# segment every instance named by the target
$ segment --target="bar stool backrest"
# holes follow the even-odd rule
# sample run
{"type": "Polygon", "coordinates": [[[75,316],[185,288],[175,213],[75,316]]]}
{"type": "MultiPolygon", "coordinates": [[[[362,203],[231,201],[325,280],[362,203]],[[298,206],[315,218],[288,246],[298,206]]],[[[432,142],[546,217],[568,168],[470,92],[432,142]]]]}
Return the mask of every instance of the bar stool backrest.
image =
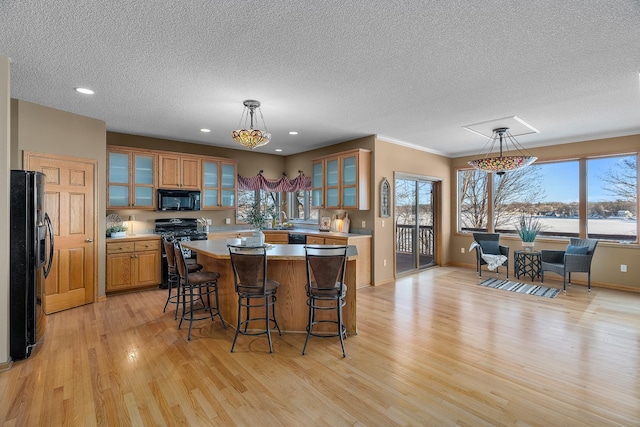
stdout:
{"type": "Polygon", "coordinates": [[[314,282],[319,290],[328,289],[334,289],[339,283],[341,289],[344,284],[344,279],[346,263],[347,246],[341,246],[329,245],[325,246],[315,245],[306,245],[305,252],[307,268],[307,279],[309,284],[314,282]]]}
{"type": "Polygon", "coordinates": [[[251,247],[245,246],[238,246],[228,245],[234,276],[234,280],[236,293],[240,291],[261,294],[266,294],[267,288],[267,259],[266,248],[262,246],[251,247]]]}
{"type": "Polygon", "coordinates": [[[177,273],[176,266],[174,244],[173,242],[167,239],[163,239],[163,246],[165,251],[167,262],[168,272],[175,274],[177,273]]]}
{"type": "Polygon", "coordinates": [[[181,281],[186,285],[188,282],[188,271],[182,248],[180,242],[174,242],[174,253],[176,268],[181,281]]]}

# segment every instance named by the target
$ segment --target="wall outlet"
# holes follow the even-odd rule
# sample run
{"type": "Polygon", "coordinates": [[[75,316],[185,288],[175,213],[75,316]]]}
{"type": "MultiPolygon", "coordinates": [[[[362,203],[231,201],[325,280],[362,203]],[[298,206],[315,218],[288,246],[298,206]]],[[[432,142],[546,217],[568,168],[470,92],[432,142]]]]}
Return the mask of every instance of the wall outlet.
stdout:
{"type": "Polygon", "coordinates": [[[206,221],[207,225],[211,225],[212,224],[212,220],[209,218],[207,218],[206,221]]]}
{"type": "Polygon", "coordinates": [[[626,274],[627,270],[627,265],[623,264],[620,265],[620,270],[621,272],[625,272],[626,274]]]}
{"type": "Polygon", "coordinates": [[[231,222],[230,218],[226,218],[225,220],[225,224],[229,225],[231,222]]]}
{"type": "Polygon", "coordinates": [[[465,252],[465,248],[463,247],[461,247],[460,251],[463,255],[465,252]]]}
{"type": "Polygon", "coordinates": [[[387,266],[387,261],[385,258],[383,261],[383,266],[387,267],[385,266],[387,266]]]}
{"type": "Polygon", "coordinates": [[[366,228],[366,221],[362,221],[362,228],[366,228]]]}
{"type": "Polygon", "coordinates": [[[381,220],[381,227],[384,227],[384,220],[381,220]]]}

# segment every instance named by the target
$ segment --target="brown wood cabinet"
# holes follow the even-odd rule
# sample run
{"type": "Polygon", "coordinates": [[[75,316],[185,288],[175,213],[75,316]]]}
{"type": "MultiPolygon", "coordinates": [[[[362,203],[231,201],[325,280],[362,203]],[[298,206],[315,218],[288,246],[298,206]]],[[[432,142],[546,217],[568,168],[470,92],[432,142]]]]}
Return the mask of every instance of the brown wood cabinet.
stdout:
{"type": "Polygon", "coordinates": [[[163,153],[158,156],[159,164],[159,188],[166,189],[185,189],[200,190],[201,174],[201,158],[193,156],[183,156],[172,153],[163,153]]]}
{"type": "Polygon", "coordinates": [[[157,155],[146,151],[112,147],[108,147],[107,154],[107,209],[117,209],[126,208],[151,210],[156,208],[156,199],[155,195],[157,155]]]}
{"type": "Polygon", "coordinates": [[[288,231],[263,230],[265,237],[265,243],[278,244],[288,244],[288,231]]]}
{"type": "Polygon", "coordinates": [[[312,207],[326,209],[347,209],[370,210],[370,190],[371,156],[370,150],[362,149],[356,149],[312,160],[312,207]]]}
{"type": "Polygon", "coordinates": [[[115,146],[107,146],[107,210],[130,208],[154,210],[157,206],[156,190],[160,188],[167,189],[201,190],[201,210],[221,209],[235,209],[237,202],[237,164],[235,160],[208,156],[186,155],[171,152],[147,150],[115,146]]]}
{"type": "Polygon", "coordinates": [[[161,283],[161,261],[160,238],[156,237],[147,238],[143,237],[125,238],[107,242],[107,257],[106,292],[113,292],[130,290],[157,285],[161,283]]]}
{"type": "Polygon", "coordinates": [[[236,189],[237,185],[236,170],[236,162],[232,160],[211,158],[203,158],[202,163],[202,210],[223,209],[234,209],[236,206],[236,189]]]}

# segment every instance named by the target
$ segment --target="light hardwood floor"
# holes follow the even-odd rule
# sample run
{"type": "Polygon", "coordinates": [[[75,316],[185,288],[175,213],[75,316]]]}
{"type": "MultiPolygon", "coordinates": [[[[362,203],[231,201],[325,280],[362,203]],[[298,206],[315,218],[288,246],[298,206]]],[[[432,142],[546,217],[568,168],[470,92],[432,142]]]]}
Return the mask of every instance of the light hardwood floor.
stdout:
{"type": "MultiPolygon", "coordinates": [[[[102,302],[50,315],[45,340],[30,359],[14,363],[13,368],[0,374],[0,424],[5,426],[180,425],[244,425],[259,426],[340,425],[589,426],[640,426],[640,294],[596,288],[589,295],[585,287],[576,285],[554,300],[480,287],[474,270],[449,267],[432,269],[391,284],[357,290],[359,334],[346,339],[347,359],[342,359],[338,339],[311,339],[306,356],[300,355],[304,334],[274,335],[274,354],[270,355],[265,337],[240,337],[234,354],[229,352],[234,329],[223,330],[219,321],[200,321],[195,325],[192,342],[186,341],[187,329],[178,330],[172,313],[162,313],[166,291],[155,290],[110,297],[102,302]]],[[[562,286],[550,281],[545,285],[562,286]]]]}

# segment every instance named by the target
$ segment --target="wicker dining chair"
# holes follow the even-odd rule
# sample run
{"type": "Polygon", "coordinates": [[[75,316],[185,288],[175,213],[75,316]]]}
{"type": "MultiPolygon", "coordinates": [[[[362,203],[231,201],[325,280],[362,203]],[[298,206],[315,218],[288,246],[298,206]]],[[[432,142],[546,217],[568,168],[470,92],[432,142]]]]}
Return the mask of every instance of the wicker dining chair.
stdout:
{"type": "MultiPolygon", "coordinates": [[[[507,257],[507,260],[501,265],[506,267],[506,278],[509,279],[509,269],[508,265],[509,259],[509,247],[499,244],[500,235],[497,233],[485,233],[475,232],[473,234],[474,240],[479,244],[475,248],[476,253],[477,271],[480,278],[482,275],[482,265],[486,265],[487,263],[482,257],[482,253],[494,255],[503,255],[507,257]]],[[[496,270],[496,275],[499,271],[499,266],[496,270]]]]}
{"type": "Polygon", "coordinates": [[[550,271],[563,276],[563,291],[566,292],[567,284],[567,274],[569,286],[571,283],[571,273],[580,272],[587,273],[588,292],[591,292],[590,274],[591,276],[591,264],[598,240],[594,239],[585,239],[571,238],[570,242],[565,251],[551,250],[541,250],[541,283],[544,283],[544,271],[550,271]]]}

